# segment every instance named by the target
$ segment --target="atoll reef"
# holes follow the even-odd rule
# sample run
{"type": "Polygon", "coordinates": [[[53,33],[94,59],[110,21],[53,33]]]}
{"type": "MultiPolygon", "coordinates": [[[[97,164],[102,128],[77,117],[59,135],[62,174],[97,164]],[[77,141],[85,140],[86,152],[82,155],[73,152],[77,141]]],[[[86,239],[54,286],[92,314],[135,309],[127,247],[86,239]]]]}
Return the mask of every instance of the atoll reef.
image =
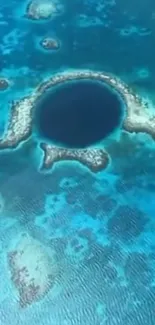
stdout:
{"type": "Polygon", "coordinates": [[[155,8],[154,1],[141,1],[89,0],[0,0],[1,53],[0,70],[0,214],[0,325],[155,325],[155,117],[155,62],[153,52],[155,40],[155,8]]]}
{"type": "Polygon", "coordinates": [[[26,12],[26,16],[27,18],[35,20],[50,19],[57,11],[56,5],[51,1],[47,0],[43,1],[44,0],[32,0],[27,6],[26,12]]]}
{"type": "Polygon", "coordinates": [[[57,39],[50,37],[47,37],[43,38],[40,42],[40,46],[45,50],[49,50],[47,51],[54,50],[58,50],[60,47],[60,43],[57,39]]]}
{"type": "MultiPolygon", "coordinates": [[[[68,72],[57,74],[46,80],[38,85],[32,94],[28,97],[20,99],[18,102],[12,103],[12,107],[10,111],[10,119],[8,125],[5,130],[3,137],[0,141],[0,149],[15,148],[23,141],[28,139],[32,133],[34,125],[33,114],[38,102],[46,92],[46,91],[63,83],[76,80],[94,80],[105,83],[112,87],[123,99],[125,111],[124,114],[124,118],[122,126],[122,130],[129,132],[144,132],[150,134],[154,139],[155,135],[155,116],[147,106],[146,102],[133,93],[131,89],[120,80],[112,76],[105,73],[92,71],[76,71],[68,72]]],[[[44,157],[42,167],[47,168],[53,165],[53,163],[59,160],[76,160],[85,164],[93,171],[97,171],[107,167],[109,161],[108,154],[100,144],[100,148],[91,148],[88,150],[70,150],[53,146],[44,143],[40,146],[44,153],[44,157]]]]}
{"type": "Polygon", "coordinates": [[[96,172],[103,169],[108,165],[109,159],[108,154],[103,150],[105,149],[83,149],[79,150],[73,149],[66,149],[54,146],[48,145],[50,144],[41,143],[40,146],[43,149],[44,153],[44,157],[42,167],[42,169],[47,169],[51,168],[54,163],[59,161],[63,161],[67,160],[72,161],[72,160],[77,161],[83,164],[88,167],[91,171],[96,172]]]}
{"type": "Polygon", "coordinates": [[[45,247],[38,241],[24,233],[13,251],[12,250],[8,252],[8,263],[11,275],[11,279],[19,294],[19,302],[21,307],[23,308],[43,298],[55,284],[55,280],[58,272],[56,262],[54,256],[49,256],[45,247]]]}

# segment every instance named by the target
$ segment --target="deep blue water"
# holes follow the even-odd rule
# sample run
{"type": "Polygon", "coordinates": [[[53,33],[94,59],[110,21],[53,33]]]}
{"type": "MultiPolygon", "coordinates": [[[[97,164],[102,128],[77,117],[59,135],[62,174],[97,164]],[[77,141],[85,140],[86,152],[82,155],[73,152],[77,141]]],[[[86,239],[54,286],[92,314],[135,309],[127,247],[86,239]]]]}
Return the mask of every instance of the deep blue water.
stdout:
{"type": "MultiPolygon", "coordinates": [[[[0,324],[48,325],[154,325],[155,303],[155,206],[154,198],[155,186],[155,145],[150,136],[143,134],[132,134],[124,133],[110,137],[105,146],[111,158],[111,163],[107,169],[95,174],[75,162],[58,163],[47,173],[40,172],[39,167],[42,156],[39,151],[36,133],[16,150],[8,150],[0,152],[0,284],[0,324]],[[55,288],[48,291],[42,299],[23,309],[19,303],[19,293],[12,280],[8,259],[8,253],[13,250],[23,233],[28,235],[45,247],[44,251],[55,251],[57,271],[55,288]]],[[[115,75],[124,81],[137,93],[148,98],[155,105],[154,91],[155,87],[155,65],[154,61],[155,35],[155,9],[153,0],[145,1],[111,1],[79,0],[62,2],[62,13],[47,21],[35,22],[24,18],[27,1],[12,0],[8,2],[1,0],[0,29],[0,65],[1,75],[11,80],[12,84],[8,91],[0,93],[0,130],[3,131],[7,123],[10,110],[10,102],[29,94],[41,81],[57,72],[63,72],[69,69],[91,69],[104,71],[115,75]],[[61,42],[61,49],[57,52],[46,53],[39,48],[40,39],[46,36],[57,37],[61,42]]],[[[28,256],[31,264],[40,251],[30,247],[28,256]]],[[[40,283],[43,277],[41,272],[40,283]]]]}
{"type": "Polygon", "coordinates": [[[102,84],[88,81],[82,82],[71,82],[63,85],[53,92],[51,92],[47,95],[45,95],[43,100],[36,106],[35,118],[36,122],[36,128],[38,131],[38,135],[52,142],[64,145],[71,148],[84,148],[96,144],[108,136],[116,129],[120,127],[121,119],[125,112],[125,107],[123,107],[123,101],[118,94],[114,93],[113,89],[102,84]]]}

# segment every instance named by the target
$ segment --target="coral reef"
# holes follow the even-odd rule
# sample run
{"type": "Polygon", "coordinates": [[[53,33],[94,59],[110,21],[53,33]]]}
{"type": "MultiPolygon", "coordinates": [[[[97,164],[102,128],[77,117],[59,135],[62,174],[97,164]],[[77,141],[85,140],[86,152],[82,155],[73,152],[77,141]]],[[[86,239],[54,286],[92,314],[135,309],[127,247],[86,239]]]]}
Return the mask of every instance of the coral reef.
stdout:
{"type": "Polygon", "coordinates": [[[67,149],[50,145],[45,143],[41,143],[40,146],[44,152],[44,157],[42,167],[42,169],[46,169],[51,168],[54,163],[59,161],[68,160],[72,160],[77,161],[83,164],[88,167],[91,171],[96,172],[105,168],[106,168],[107,164],[108,164],[109,160],[108,154],[103,150],[105,149],[83,149],[79,150],[73,149],[67,149]]]}
{"type": "Polygon", "coordinates": [[[140,235],[143,231],[148,220],[148,218],[139,210],[135,208],[131,208],[127,205],[123,205],[118,207],[112,218],[109,219],[107,226],[108,228],[108,232],[111,239],[115,238],[124,242],[124,243],[128,243],[131,242],[140,235]]]}
{"type": "Polygon", "coordinates": [[[0,91],[4,91],[4,90],[8,89],[10,82],[5,78],[0,78],[0,91]]]}
{"type": "MultiPolygon", "coordinates": [[[[31,134],[33,127],[33,114],[38,102],[46,91],[64,82],[83,79],[90,79],[105,83],[109,85],[120,94],[124,102],[125,114],[122,128],[129,132],[145,132],[149,134],[154,138],[155,136],[155,116],[147,106],[145,102],[132,92],[133,91],[122,82],[113,76],[100,72],[90,71],[92,70],[84,71],[78,71],[65,72],[51,77],[40,84],[38,86],[30,96],[22,99],[17,102],[12,104],[12,108],[10,114],[10,119],[8,125],[5,130],[3,137],[0,141],[0,148],[5,149],[18,146],[22,140],[27,140],[31,134]]],[[[91,170],[96,171],[106,167],[108,162],[108,156],[103,149],[99,149],[98,154],[96,149],[89,151],[89,156],[85,151],[79,151],[78,155],[76,151],[76,161],[78,156],[80,156],[80,161],[88,166],[91,170]],[[91,162],[91,157],[95,157],[94,163],[91,162]],[[85,153],[84,158],[80,155],[85,153]],[[92,152],[92,156],[90,156],[90,152],[92,152]]],[[[59,160],[74,159],[73,151],[61,151],[61,155],[57,153],[60,152],[60,148],[57,149],[45,144],[40,146],[44,151],[45,156],[43,163],[43,168],[49,168],[54,162],[59,160]]]]}
{"type": "Polygon", "coordinates": [[[105,195],[99,194],[96,198],[95,200],[97,205],[98,205],[99,210],[100,208],[101,213],[106,214],[106,213],[108,214],[109,213],[116,208],[117,204],[117,201],[113,198],[107,195],[105,195]]]}
{"type": "Polygon", "coordinates": [[[154,140],[155,136],[155,116],[149,108],[148,103],[147,103],[142,99],[141,99],[136,95],[128,93],[126,94],[125,92],[125,98],[127,102],[127,116],[125,120],[124,118],[123,129],[131,133],[136,131],[136,133],[141,132],[146,133],[151,135],[154,140]]]}
{"type": "Polygon", "coordinates": [[[32,125],[31,121],[32,115],[33,101],[33,97],[28,97],[30,98],[24,98],[16,102],[12,102],[12,104],[10,116],[7,127],[5,130],[4,135],[2,139],[0,139],[0,149],[10,148],[14,148],[24,140],[28,138],[31,133],[32,125]]]}
{"type": "Polygon", "coordinates": [[[59,40],[51,37],[47,37],[43,38],[40,42],[41,47],[46,50],[50,51],[51,50],[58,50],[60,48],[60,44],[59,40]]]}
{"type": "Polygon", "coordinates": [[[47,0],[32,0],[28,5],[26,10],[26,14],[27,18],[31,19],[36,20],[48,19],[52,17],[52,15],[56,13],[57,11],[56,5],[51,1],[47,0]]]}
{"type": "Polygon", "coordinates": [[[11,275],[11,279],[19,293],[19,298],[20,306],[24,308],[39,300],[43,298],[54,285],[58,272],[57,264],[54,256],[49,255],[46,248],[38,241],[26,234],[24,234],[19,241],[13,251],[8,252],[8,263],[11,275]]]}
{"type": "Polygon", "coordinates": [[[87,193],[87,197],[84,198],[84,202],[82,202],[82,206],[83,206],[85,212],[94,218],[94,219],[99,217],[103,218],[105,217],[112,211],[116,208],[117,204],[117,202],[112,198],[105,195],[100,195],[100,194],[96,196],[95,194],[91,196],[88,195],[88,193],[87,193]]]}
{"type": "Polygon", "coordinates": [[[145,101],[134,94],[130,88],[118,79],[112,76],[105,74],[101,72],[85,71],[76,71],[78,72],[66,73],[53,77],[39,86],[38,89],[39,92],[44,93],[46,90],[55,85],[67,81],[79,79],[95,79],[102,82],[106,83],[109,85],[121,95],[125,105],[125,113],[123,125],[123,129],[129,132],[144,132],[150,134],[153,138],[155,135],[155,114],[153,114],[151,110],[149,111],[148,105],[145,101]]]}

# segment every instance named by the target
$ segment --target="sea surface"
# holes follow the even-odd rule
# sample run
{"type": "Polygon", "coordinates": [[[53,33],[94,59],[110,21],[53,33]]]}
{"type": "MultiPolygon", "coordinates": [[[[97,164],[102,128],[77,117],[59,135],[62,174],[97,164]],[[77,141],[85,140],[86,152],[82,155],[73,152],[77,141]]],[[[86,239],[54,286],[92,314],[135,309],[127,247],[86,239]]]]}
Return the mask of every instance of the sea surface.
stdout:
{"type": "MultiPolygon", "coordinates": [[[[107,169],[97,173],[91,173],[89,169],[76,162],[59,162],[47,173],[40,172],[39,166],[42,156],[37,146],[37,138],[35,134],[26,142],[21,144],[16,150],[0,150],[0,320],[0,324],[5,325],[144,325],[155,325],[155,175],[155,141],[147,134],[129,134],[125,132],[108,139],[107,147],[111,158],[111,163],[107,169]],[[58,277],[54,286],[40,299],[23,308],[19,301],[19,291],[13,280],[8,256],[22,236],[28,236],[48,250],[55,252],[58,277]]],[[[37,85],[50,75],[72,69],[88,69],[104,71],[118,77],[138,94],[147,98],[155,105],[155,4],[153,0],[134,1],[114,0],[60,0],[61,13],[48,20],[35,22],[24,17],[28,1],[11,0],[7,1],[0,0],[0,75],[9,79],[12,83],[6,92],[0,92],[0,131],[2,137],[10,113],[11,101],[30,94],[37,85]],[[60,50],[46,53],[39,45],[40,40],[46,36],[55,37],[61,41],[60,50]]],[[[33,264],[35,250],[33,246],[31,259],[33,264]]],[[[40,272],[40,282],[44,275],[40,272]]]]}

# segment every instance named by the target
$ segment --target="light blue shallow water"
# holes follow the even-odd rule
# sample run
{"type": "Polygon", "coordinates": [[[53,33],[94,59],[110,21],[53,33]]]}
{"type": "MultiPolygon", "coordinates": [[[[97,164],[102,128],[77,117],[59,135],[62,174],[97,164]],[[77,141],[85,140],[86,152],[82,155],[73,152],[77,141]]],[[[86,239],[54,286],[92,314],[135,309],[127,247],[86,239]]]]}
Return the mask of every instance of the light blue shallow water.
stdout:
{"type": "MultiPolygon", "coordinates": [[[[120,325],[154,325],[155,301],[155,206],[154,198],[155,186],[155,143],[148,135],[142,134],[133,135],[122,133],[120,140],[112,138],[107,141],[106,147],[111,157],[111,163],[107,169],[95,175],[78,163],[72,162],[57,163],[48,173],[40,173],[39,168],[41,153],[37,147],[35,134],[25,143],[15,150],[0,151],[0,190],[1,198],[0,231],[0,320],[2,325],[30,325],[120,325]],[[35,259],[35,252],[41,260],[38,247],[34,243],[39,242],[47,253],[55,252],[56,275],[54,286],[38,301],[34,300],[26,309],[21,307],[19,301],[19,292],[12,279],[9,263],[9,252],[14,251],[21,237],[26,232],[33,240],[33,247],[29,249],[30,263],[35,259]]],[[[72,68],[103,70],[118,76],[137,92],[150,98],[154,104],[155,72],[154,56],[155,34],[155,12],[153,1],[110,1],[78,0],[59,3],[59,15],[54,16],[51,20],[36,22],[24,18],[27,2],[22,3],[18,0],[8,2],[1,0],[0,27],[0,63],[1,75],[11,80],[11,85],[6,92],[0,92],[0,129],[2,134],[7,122],[10,110],[10,102],[26,95],[47,76],[72,68]],[[61,43],[59,51],[48,52],[40,50],[39,43],[44,36],[57,37],[61,43]]],[[[48,268],[44,267],[40,274],[40,283],[48,268]]]]}

